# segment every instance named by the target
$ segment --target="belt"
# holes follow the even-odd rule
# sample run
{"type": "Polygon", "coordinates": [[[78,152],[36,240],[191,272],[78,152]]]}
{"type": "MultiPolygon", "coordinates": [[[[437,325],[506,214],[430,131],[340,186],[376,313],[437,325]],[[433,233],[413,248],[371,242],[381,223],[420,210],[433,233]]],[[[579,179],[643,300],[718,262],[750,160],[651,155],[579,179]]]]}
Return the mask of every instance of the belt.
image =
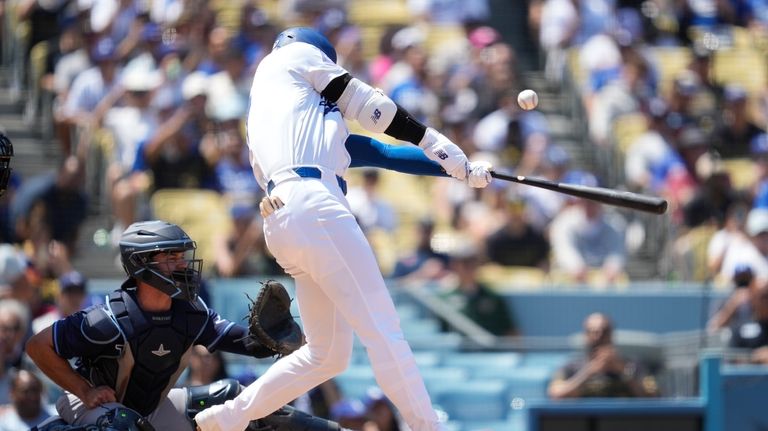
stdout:
{"type": "MultiPolygon", "coordinates": [[[[322,173],[320,169],[316,167],[306,166],[299,167],[291,168],[299,177],[304,178],[309,178],[322,179],[322,173]]],[[[344,195],[346,195],[347,191],[347,184],[345,180],[341,177],[337,175],[336,177],[338,184],[344,195]]],[[[271,194],[272,191],[276,185],[276,184],[273,180],[269,180],[267,184],[267,194],[271,194]]]]}

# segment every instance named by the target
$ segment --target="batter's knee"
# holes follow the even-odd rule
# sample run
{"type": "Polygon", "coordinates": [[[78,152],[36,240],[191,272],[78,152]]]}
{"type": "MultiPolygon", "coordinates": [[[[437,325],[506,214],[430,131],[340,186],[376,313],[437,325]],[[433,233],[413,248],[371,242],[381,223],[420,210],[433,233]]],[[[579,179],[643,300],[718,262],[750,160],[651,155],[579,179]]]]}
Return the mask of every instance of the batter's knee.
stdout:
{"type": "Polygon", "coordinates": [[[348,368],[352,355],[353,344],[351,340],[349,343],[337,344],[328,349],[313,348],[310,344],[309,349],[310,361],[316,366],[317,372],[325,375],[329,378],[340,374],[348,368]]]}

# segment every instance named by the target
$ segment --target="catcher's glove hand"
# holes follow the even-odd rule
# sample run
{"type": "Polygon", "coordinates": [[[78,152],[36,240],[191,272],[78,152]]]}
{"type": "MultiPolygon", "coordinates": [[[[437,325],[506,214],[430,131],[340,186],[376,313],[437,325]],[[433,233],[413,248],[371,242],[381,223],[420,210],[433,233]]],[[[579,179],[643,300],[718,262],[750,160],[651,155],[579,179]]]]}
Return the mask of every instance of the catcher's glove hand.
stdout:
{"type": "Polygon", "coordinates": [[[262,283],[262,288],[256,299],[251,301],[247,318],[249,322],[249,332],[248,336],[273,351],[280,357],[287,355],[298,349],[305,341],[302,331],[290,313],[290,306],[291,300],[288,293],[282,284],[273,280],[262,283]]]}

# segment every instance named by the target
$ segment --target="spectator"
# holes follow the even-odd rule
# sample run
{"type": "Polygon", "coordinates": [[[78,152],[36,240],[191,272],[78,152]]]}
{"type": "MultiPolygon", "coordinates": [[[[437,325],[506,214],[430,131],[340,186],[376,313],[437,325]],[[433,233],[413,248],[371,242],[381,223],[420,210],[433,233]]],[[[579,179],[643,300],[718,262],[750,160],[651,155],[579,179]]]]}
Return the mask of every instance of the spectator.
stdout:
{"type": "Polygon", "coordinates": [[[424,281],[433,281],[438,279],[445,275],[449,260],[448,256],[435,250],[432,243],[432,239],[434,231],[434,221],[430,218],[422,218],[417,225],[417,242],[416,247],[413,252],[397,260],[393,271],[390,277],[395,278],[402,278],[407,280],[424,281]]]}
{"type": "Polygon", "coordinates": [[[352,212],[355,216],[364,232],[369,233],[375,230],[380,230],[390,234],[394,231],[397,226],[397,219],[393,206],[379,196],[380,180],[380,174],[378,170],[374,168],[372,169],[364,169],[362,173],[362,183],[360,187],[351,187],[347,196],[352,212]]]}
{"type": "Polygon", "coordinates": [[[39,424],[51,416],[47,402],[43,399],[44,391],[43,383],[39,377],[31,371],[25,370],[19,370],[14,372],[11,380],[10,395],[12,402],[12,406],[8,409],[0,413],[0,431],[27,431],[31,428],[39,424]]]}
{"type": "Polygon", "coordinates": [[[707,249],[707,266],[711,275],[716,276],[720,273],[726,251],[732,247],[739,248],[745,246],[741,244],[749,243],[750,239],[745,230],[747,215],[750,209],[748,202],[736,201],[730,205],[727,211],[726,216],[721,228],[713,235],[708,244],[707,249]]]}
{"type": "Polygon", "coordinates": [[[115,234],[121,233],[124,228],[135,221],[137,204],[136,198],[140,190],[132,184],[130,173],[134,165],[139,145],[153,136],[159,125],[156,111],[151,107],[153,92],[161,83],[161,73],[144,68],[141,64],[126,69],[122,76],[122,87],[125,91],[123,106],[117,106],[110,109],[105,116],[104,125],[111,132],[115,145],[111,152],[107,175],[107,179],[111,193],[112,210],[115,217],[115,234]]]}
{"type": "Polygon", "coordinates": [[[84,128],[88,129],[101,123],[101,117],[111,105],[116,98],[112,95],[118,83],[119,69],[119,64],[117,60],[115,43],[110,38],[100,38],[90,50],[90,59],[95,66],[82,72],[75,78],[69,91],[56,117],[60,125],[59,129],[60,133],[58,137],[62,143],[64,155],[70,154],[73,148],[71,138],[73,134],[73,128],[84,128]]]}
{"type": "Polygon", "coordinates": [[[25,306],[29,307],[34,300],[33,296],[34,287],[26,274],[29,263],[24,253],[13,245],[9,244],[0,244],[0,299],[14,299],[22,302],[25,306]]]}
{"type": "MultiPolygon", "coordinates": [[[[616,283],[624,275],[625,259],[624,222],[618,215],[604,210],[601,204],[585,199],[571,199],[572,203],[564,208],[551,223],[549,232],[553,253],[553,267],[562,272],[569,280],[579,282],[589,282],[592,275],[596,276],[595,282],[616,283]],[[591,274],[596,269],[596,274],[591,274]]],[[[597,179],[589,173],[578,173],[568,182],[584,185],[597,186],[597,179]]]]}
{"type": "Polygon", "coordinates": [[[593,313],[584,320],[584,336],[586,347],[584,356],[568,363],[555,372],[547,390],[551,399],[599,397],[647,397],[656,395],[656,382],[652,377],[646,376],[642,366],[621,356],[614,345],[612,337],[613,327],[612,323],[606,315],[599,313],[593,313]]]}
{"type": "Polygon", "coordinates": [[[661,188],[667,175],[667,165],[666,160],[673,158],[674,150],[670,142],[673,137],[672,132],[666,121],[668,110],[667,104],[660,97],[650,100],[644,112],[648,129],[630,142],[625,154],[625,173],[627,185],[630,189],[645,192],[658,192],[661,188]]]}
{"type": "Polygon", "coordinates": [[[754,279],[754,275],[750,267],[746,265],[738,265],[735,270],[733,277],[729,284],[734,288],[731,293],[722,305],[710,319],[707,325],[708,331],[713,332],[718,331],[724,328],[730,328],[732,331],[751,320],[752,311],[750,301],[750,286],[754,279]]]}
{"type": "Polygon", "coordinates": [[[22,241],[31,241],[35,255],[47,249],[50,240],[59,241],[66,246],[70,256],[74,255],[81,226],[87,215],[87,197],[84,191],[84,160],[78,156],[71,155],[65,158],[55,173],[44,174],[25,181],[18,190],[12,206],[11,216],[16,228],[17,238],[22,241]]]}
{"type": "Polygon", "coordinates": [[[24,343],[28,334],[30,322],[30,313],[28,308],[20,301],[13,299],[0,299],[0,347],[3,351],[1,355],[4,359],[4,367],[20,367],[24,350],[24,343]]]}
{"type": "MultiPolygon", "coordinates": [[[[182,91],[185,102],[174,110],[161,108],[159,122],[161,125],[151,137],[139,147],[134,170],[151,173],[153,190],[169,188],[215,188],[212,161],[207,159],[201,150],[201,144],[205,132],[211,123],[205,112],[208,80],[202,72],[195,72],[186,77],[182,86],[182,91]]],[[[172,104],[165,104],[162,108],[170,108],[172,104]]]]}
{"type": "Polygon", "coordinates": [[[61,275],[58,280],[59,289],[55,298],[55,308],[44,314],[36,318],[32,322],[32,329],[33,333],[37,333],[49,326],[55,321],[72,314],[82,309],[85,304],[87,293],[87,281],[80,272],[73,270],[61,275]]]}
{"type": "Polygon", "coordinates": [[[365,407],[361,400],[355,399],[342,399],[331,405],[330,415],[330,419],[337,422],[342,429],[362,430],[367,420],[365,407]]]}
{"type": "Polygon", "coordinates": [[[765,279],[756,279],[749,290],[749,304],[752,312],[750,320],[735,327],[731,335],[730,346],[734,348],[750,349],[750,361],[754,363],[768,364],[768,284],[765,279]]]}
{"type": "Polygon", "coordinates": [[[503,213],[504,223],[501,228],[489,236],[486,241],[486,252],[490,262],[508,266],[524,266],[540,268],[544,270],[548,269],[548,262],[550,250],[549,242],[542,233],[536,230],[529,222],[526,216],[526,200],[515,193],[510,193],[503,206],[503,213]]]}
{"type": "Polygon", "coordinates": [[[229,377],[226,367],[226,362],[220,350],[210,353],[204,345],[195,345],[191,350],[189,362],[188,374],[184,382],[179,382],[179,386],[189,386],[206,385],[229,377]]]}
{"type": "Polygon", "coordinates": [[[236,98],[226,97],[227,104],[218,104],[212,113],[215,130],[207,133],[203,140],[203,151],[209,154],[207,159],[215,162],[214,172],[217,184],[227,204],[232,221],[232,229],[228,229],[226,235],[217,235],[215,239],[216,254],[215,269],[219,275],[226,277],[279,273],[273,265],[273,259],[267,256],[262,229],[262,219],[257,215],[256,203],[264,193],[254,178],[249,159],[249,152],[245,142],[240,119],[245,109],[245,104],[238,105],[236,98]]]}
{"type": "Polygon", "coordinates": [[[370,426],[371,431],[398,431],[405,429],[405,425],[401,423],[401,419],[394,408],[392,404],[378,387],[372,387],[367,390],[363,402],[366,407],[367,416],[369,421],[364,429],[367,431],[370,426]]]}
{"type": "Polygon", "coordinates": [[[731,84],[726,87],[724,93],[724,105],[720,123],[718,127],[715,148],[723,159],[750,157],[750,146],[754,138],[764,133],[763,129],[757,126],[750,118],[747,109],[748,100],[746,90],[738,84],[731,84]]]}
{"type": "Polygon", "coordinates": [[[746,217],[746,229],[747,241],[740,241],[736,237],[723,253],[722,262],[719,272],[719,278],[728,280],[732,278],[737,267],[741,265],[749,266],[756,278],[768,278],[768,236],[768,209],[758,208],[750,210],[746,217]]]}
{"type": "Polygon", "coordinates": [[[705,153],[696,161],[696,176],[699,184],[688,201],[683,208],[683,222],[684,226],[692,228],[706,224],[715,224],[720,225],[724,222],[728,209],[736,199],[737,195],[731,183],[730,174],[725,169],[719,156],[715,153],[705,153]]]}
{"type": "Polygon", "coordinates": [[[496,293],[489,287],[478,281],[477,274],[479,263],[476,250],[469,246],[460,247],[456,250],[453,250],[450,255],[450,268],[455,275],[455,284],[440,296],[444,301],[489,332],[497,336],[507,336],[516,335],[517,331],[508,306],[504,298],[496,293]]]}

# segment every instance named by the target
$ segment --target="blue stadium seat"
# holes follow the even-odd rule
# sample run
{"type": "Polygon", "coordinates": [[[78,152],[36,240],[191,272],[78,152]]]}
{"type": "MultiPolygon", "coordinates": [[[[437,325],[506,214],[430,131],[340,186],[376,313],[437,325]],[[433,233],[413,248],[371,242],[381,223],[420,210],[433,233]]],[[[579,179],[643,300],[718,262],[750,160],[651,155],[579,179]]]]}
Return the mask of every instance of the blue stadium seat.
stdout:
{"type": "Polygon", "coordinates": [[[401,319],[401,328],[406,338],[418,336],[427,336],[440,333],[440,326],[437,320],[422,318],[415,318],[411,319],[401,319]]]}
{"type": "Polygon", "coordinates": [[[351,398],[359,398],[363,397],[368,389],[373,386],[377,386],[373,372],[370,366],[360,365],[351,365],[347,370],[334,378],[340,389],[344,397],[351,398]]]}
{"type": "Polygon", "coordinates": [[[444,365],[449,366],[455,366],[464,367],[474,374],[474,371],[489,368],[497,369],[500,368],[510,368],[518,366],[521,361],[521,355],[514,352],[471,352],[469,353],[463,352],[449,355],[446,355],[443,361],[444,365]]]}
{"type": "Polygon", "coordinates": [[[543,399],[547,398],[547,388],[552,372],[550,368],[546,367],[541,367],[525,366],[509,370],[504,378],[509,383],[510,397],[511,400],[519,398],[526,402],[535,399],[543,399]]]}
{"type": "Polygon", "coordinates": [[[443,390],[435,396],[434,402],[446,411],[450,420],[455,421],[490,421],[505,420],[509,410],[508,383],[497,380],[469,380],[457,386],[443,390]]]}
{"type": "Polygon", "coordinates": [[[549,367],[554,370],[560,367],[568,361],[573,356],[573,352],[563,352],[559,351],[557,352],[529,352],[522,355],[521,361],[520,365],[539,367],[549,367]]]}
{"type": "Polygon", "coordinates": [[[466,383],[469,378],[469,374],[466,369],[459,367],[425,367],[420,369],[420,373],[429,393],[433,398],[446,391],[461,387],[466,383]]]}

